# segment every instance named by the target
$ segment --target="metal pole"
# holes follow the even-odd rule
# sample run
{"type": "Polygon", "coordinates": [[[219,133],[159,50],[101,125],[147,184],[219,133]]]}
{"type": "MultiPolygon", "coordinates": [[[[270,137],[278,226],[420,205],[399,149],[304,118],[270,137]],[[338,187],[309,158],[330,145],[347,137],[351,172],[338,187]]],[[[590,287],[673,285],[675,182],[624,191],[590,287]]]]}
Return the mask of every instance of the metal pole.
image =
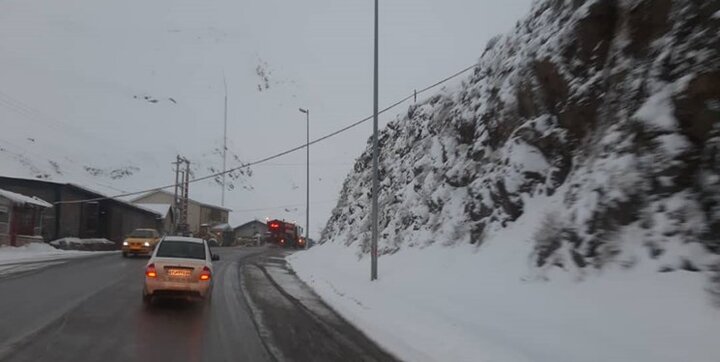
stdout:
{"type": "Polygon", "coordinates": [[[224,106],[224,123],[223,146],[223,164],[222,185],[221,202],[221,206],[225,206],[226,172],[226,160],[227,144],[226,146],[227,140],[227,85],[226,80],[223,74],[224,87],[225,91],[224,106]]]}
{"type": "Polygon", "coordinates": [[[373,125],[373,155],[372,210],[371,215],[372,229],[371,252],[371,281],[377,280],[378,244],[378,199],[379,189],[378,160],[379,149],[378,140],[378,18],[379,14],[378,7],[378,0],[375,0],[374,44],[374,94],[373,98],[374,102],[373,125]]]}
{"type": "Polygon", "coordinates": [[[190,167],[190,161],[184,158],[185,165],[185,169],[183,187],[183,220],[184,224],[183,228],[186,233],[190,232],[188,218],[189,189],[190,167]]]}
{"type": "Polygon", "coordinates": [[[179,227],[178,225],[181,223],[181,217],[180,213],[181,209],[180,202],[180,190],[181,185],[180,183],[181,171],[180,167],[181,163],[181,159],[179,155],[177,155],[176,160],[173,164],[175,165],[175,183],[173,205],[173,212],[175,216],[173,228],[173,235],[178,231],[179,227]]]}
{"type": "Polygon", "coordinates": [[[306,114],[306,128],[307,132],[306,151],[307,156],[306,163],[306,221],[305,238],[306,240],[305,247],[307,247],[307,241],[309,238],[310,203],[310,172],[309,161],[310,155],[309,151],[310,143],[309,130],[310,110],[308,109],[299,108],[299,111],[306,114]]]}
{"type": "Polygon", "coordinates": [[[306,113],[306,128],[307,132],[306,155],[306,218],[305,243],[305,247],[307,247],[309,236],[310,207],[310,171],[309,162],[310,154],[309,149],[310,145],[309,128],[310,110],[308,109],[306,113]]]}

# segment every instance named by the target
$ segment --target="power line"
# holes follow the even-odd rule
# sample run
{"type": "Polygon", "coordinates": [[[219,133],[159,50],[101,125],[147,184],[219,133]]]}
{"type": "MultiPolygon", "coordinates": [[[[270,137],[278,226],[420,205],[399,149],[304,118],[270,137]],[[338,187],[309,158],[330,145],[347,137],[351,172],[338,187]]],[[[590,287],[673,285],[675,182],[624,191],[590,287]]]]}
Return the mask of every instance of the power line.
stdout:
{"type": "MultiPolygon", "coordinates": [[[[337,166],[346,166],[353,165],[353,162],[311,162],[310,165],[314,167],[337,166]]],[[[302,167],[306,166],[306,163],[266,163],[257,166],[263,166],[286,167],[293,167],[297,166],[298,167],[302,166],[302,167]]]]}
{"type": "MultiPolygon", "coordinates": [[[[194,183],[210,179],[246,168],[261,164],[284,156],[328,139],[373,119],[371,115],[312,141],[261,159],[230,169],[190,180],[189,183],[194,183]]],[[[476,67],[478,64],[473,64],[439,81],[420,90],[415,91],[411,94],[378,111],[378,115],[382,114],[417,96],[455,78],[476,67]]],[[[110,199],[115,199],[143,194],[158,191],[175,187],[175,183],[149,189],[110,196],[82,200],[62,201],[55,202],[54,204],[73,204],[87,202],[92,202],[110,199]]]]}

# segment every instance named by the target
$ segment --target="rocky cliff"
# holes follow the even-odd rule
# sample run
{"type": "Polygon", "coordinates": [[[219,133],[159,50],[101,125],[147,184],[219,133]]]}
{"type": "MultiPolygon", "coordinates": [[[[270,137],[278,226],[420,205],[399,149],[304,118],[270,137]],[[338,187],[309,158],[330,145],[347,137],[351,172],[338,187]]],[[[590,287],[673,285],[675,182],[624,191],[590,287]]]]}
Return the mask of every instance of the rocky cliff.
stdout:
{"type": "MultiPolygon", "coordinates": [[[[549,0],[537,2],[526,19],[518,22],[513,31],[489,42],[472,74],[459,86],[412,106],[381,131],[380,180],[380,252],[386,254],[405,248],[421,248],[431,244],[483,243],[489,235],[500,231],[525,214],[527,204],[552,199],[559,200],[560,207],[548,207],[540,214],[532,216],[543,220],[535,233],[529,236],[535,246],[531,264],[540,268],[559,267],[578,270],[602,266],[631,248],[642,251],[621,262],[631,266],[639,256],[657,260],[670,250],[691,250],[683,255],[712,255],[720,253],[720,24],[720,0],[549,0]]],[[[339,201],[323,233],[321,242],[344,243],[358,248],[359,256],[368,252],[370,233],[371,148],[369,144],[345,182],[339,201]]],[[[709,269],[711,259],[683,257],[668,263],[661,271],[709,269]]]]}

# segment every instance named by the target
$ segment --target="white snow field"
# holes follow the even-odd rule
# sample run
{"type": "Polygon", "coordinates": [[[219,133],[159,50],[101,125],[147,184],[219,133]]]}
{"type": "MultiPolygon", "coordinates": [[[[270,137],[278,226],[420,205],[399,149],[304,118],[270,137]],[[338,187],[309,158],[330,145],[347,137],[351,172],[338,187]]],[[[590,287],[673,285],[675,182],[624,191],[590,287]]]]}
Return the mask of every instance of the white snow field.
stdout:
{"type": "MultiPolygon", "coordinates": [[[[541,272],[531,266],[532,244],[530,238],[543,222],[535,216],[556,200],[534,200],[521,218],[489,239],[480,247],[464,244],[448,248],[437,244],[422,249],[407,248],[379,258],[379,280],[370,283],[370,259],[366,256],[359,259],[354,249],[338,243],[329,243],[287,257],[296,274],[309,285],[333,308],[387,350],[406,361],[596,362],[611,361],[655,362],[717,362],[720,357],[717,347],[717,337],[720,333],[720,311],[712,305],[705,290],[707,285],[706,274],[683,271],[659,274],[658,267],[679,257],[688,251],[667,252],[666,259],[646,261],[628,269],[618,263],[580,277],[559,269],[541,272]]],[[[632,252],[627,252],[623,259],[638,257],[632,252]]]]}
{"type": "Polygon", "coordinates": [[[23,263],[31,263],[61,259],[84,257],[109,253],[118,253],[115,251],[89,251],[63,250],[57,249],[48,244],[42,243],[31,243],[18,247],[8,246],[0,246],[0,266],[5,265],[23,263]]]}

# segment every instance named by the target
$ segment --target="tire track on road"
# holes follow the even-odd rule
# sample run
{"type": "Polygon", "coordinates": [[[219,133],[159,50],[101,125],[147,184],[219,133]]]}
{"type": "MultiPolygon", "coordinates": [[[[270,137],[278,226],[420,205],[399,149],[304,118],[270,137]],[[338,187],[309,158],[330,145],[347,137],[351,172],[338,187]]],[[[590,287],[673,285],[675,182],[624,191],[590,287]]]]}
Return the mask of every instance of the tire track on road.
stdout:
{"type": "MultiPolygon", "coordinates": [[[[267,344],[274,346],[279,350],[276,356],[278,360],[294,360],[335,361],[339,359],[369,361],[395,361],[396,359],[381,349],[366,336],[328,307],[313,293],[314,298],[333,314],[331,323],[327,321],[282,287],[260,262],[270,262],[276,265],[276,257],[272,256],[243,266],[241,273],[244,281],[249,279],[253,284],[244,283],[245,293],[249,305],[253,308],[253,314],[258,329],[268,331],[260,334],[268,340],[267,344]]],[[[294,278],[294,282],[303,283],[298,278],[294,278]]],[[[283,262],[286,272],[288,266],[283,262]]]]}

